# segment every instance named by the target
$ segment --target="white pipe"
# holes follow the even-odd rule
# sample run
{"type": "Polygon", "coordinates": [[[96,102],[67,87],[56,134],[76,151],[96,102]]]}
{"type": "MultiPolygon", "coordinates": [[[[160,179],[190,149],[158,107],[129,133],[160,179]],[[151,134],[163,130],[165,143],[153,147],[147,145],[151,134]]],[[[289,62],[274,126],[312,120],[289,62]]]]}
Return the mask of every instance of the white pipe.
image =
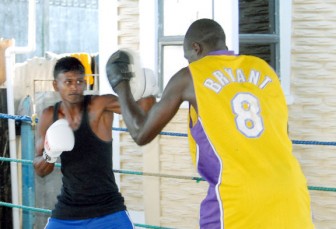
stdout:
{"type": "MultiPolygon", "coordinates": [[[[6,75],[7,81],[6,79],[7,89],[7,111],[9,115],[14,115],[14,108],[13,85],[13,67],[15,60],[15,56],[11,54],[7,55],[8,48],[6,51],[6,75]]],[[[17,205],[19,203],[18,180],[17,167],[17,163],[12,162],[10,163],[11,179],[12,203],[17,205]]],[[[10,119],[8,120],[9,136],[9,141],[10,157],[15,159],[17,158],[16,153],[16,144],[15,121],[10,119]]],[[[19,208],[12,208],[13,220],[13,229],[19,229],[19,208]]]]}
{"type": "Polygon", "coordinates": [[[117,50],[118,46],[117,33],[118,35],[118,10],[117,12],[119,2],[116,0],[110,1],[112,0],[99,0],[98,4],[99,6],[98,18],[99,24],[99,69],[100,67],[99,76],[99,94],[115,94],[110,85],[107,78],[105,70],[105,65],[111,54],[117,50]]]}
{"type": "MultiPolygon", "coordinates": [[[[15,47],[15,40],[12,47],[7,48],[5,53],[6,63],[6,68],[7,102],[7,111],[10,116],[15,114],[14,102],[13,83],[13,79],[15,75],[15,54],[22,54],[31,52],[35,50],[36,46],[36,6],[35,0],[29,0],[28,13],[28,45],[25,47],[15,47]]],[[[17,163],[12,162],[10,163],[11,177],[12,199],[12,203],[18,205],[19,203],[18,180],[17,167],[17,163]]],[[[15,121],[10,119],[8,121],[9,135],[10,158],[17,159],[16,143],[15,121]]],[[[13,220],[13,229],[19,229],[20,227],[19,208],[12,208],[13,220]]]]}

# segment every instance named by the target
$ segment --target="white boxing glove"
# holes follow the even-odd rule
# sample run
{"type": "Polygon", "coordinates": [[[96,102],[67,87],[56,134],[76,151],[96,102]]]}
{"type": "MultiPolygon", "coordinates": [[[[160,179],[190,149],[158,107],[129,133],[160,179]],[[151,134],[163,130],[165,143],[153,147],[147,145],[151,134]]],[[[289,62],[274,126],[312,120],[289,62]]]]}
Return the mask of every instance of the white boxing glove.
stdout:
{"type": "Polygon", "coordinates": [[[68,121],[65,119],[59,119],[50,126],[47,130],[44,143],[44,148],[43,157],[47,163],[55,163],[57,159],[62,153],[64,151],[69,151],[73,149],[75,141],[74,135],[73,131],[69,125],[68,121]]]}
{"type": "Polygon", "coordinates": [[[159,91],[157,79],[157,77],[151,69],[146,68],[142,68],[141,61],[139,56],[134,50],[124,48],[119,50],[126,52],[130,58],[131,63],[129,67],[130,71],[133,73],[133,77],[130,80],[130,86],[131,92],[133,96],[136,101],[140,99],[141,98],[146,97],[150,95],[157,95],[159,91]]]}
{"type": "Polygon", "coordinates": [[[142,97],[146,97],[152,95],[156,96],[159,92],[159,89],[157,80],[157,76],[154,74],[153,70],[146,68],[143,69],[143,70],[145,77],[145,82],[144,91],[142,97]]]}
{"type": "Polygon", "coordinates": [[[120,49],[120,50],[127,53],[131,62],[129,66],[129,70],[133,73],[133,77],[131,78],[129,83],[130,83],[131,92],[133,96],[136,101],[142,98],[143,92],[144,94],[145,84],[145,78],[143,70],[142,70],[140,58],[138,54],[134,51],[130,49],[126,48],[125,48],[120,49]]]}

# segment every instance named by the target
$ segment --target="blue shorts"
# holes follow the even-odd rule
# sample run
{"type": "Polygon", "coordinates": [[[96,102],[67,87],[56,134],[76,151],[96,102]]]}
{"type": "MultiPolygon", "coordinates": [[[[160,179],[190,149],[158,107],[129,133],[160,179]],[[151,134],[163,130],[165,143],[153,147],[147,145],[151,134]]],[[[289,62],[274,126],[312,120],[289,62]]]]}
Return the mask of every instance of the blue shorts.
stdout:
{"type": "Polygon", "coordinates": [[[131,221],[127,212],[128,211],[120,211],[115,213],[107,215],[101,217],[97,217],[88,219],[80,220],[62,220],[54,218],[50,218],[48,219],[48,223],[46,224],[45,229],[61,229],[59,228],[66,229],[66,228],[73,229],[134,229],[134,226],[131,221]]]}

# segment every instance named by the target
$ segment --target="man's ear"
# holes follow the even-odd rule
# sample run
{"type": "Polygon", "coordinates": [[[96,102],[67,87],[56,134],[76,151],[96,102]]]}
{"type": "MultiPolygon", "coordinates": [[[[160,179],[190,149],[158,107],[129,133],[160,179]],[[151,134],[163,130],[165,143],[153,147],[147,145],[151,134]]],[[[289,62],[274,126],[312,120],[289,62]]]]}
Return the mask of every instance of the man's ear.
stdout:
{"type": "Polygon", "coordinates": [[[53,87],[55,91],[58,91],[57,82],[56,80],[53,80],[53,87]]]}
{"type": "Polygon", "coordinates": [[[194,42],[192,44],[192,48],[197,54],[198,55],[202,54],[203,50],[202,45],[200,43],[194,42]]]}

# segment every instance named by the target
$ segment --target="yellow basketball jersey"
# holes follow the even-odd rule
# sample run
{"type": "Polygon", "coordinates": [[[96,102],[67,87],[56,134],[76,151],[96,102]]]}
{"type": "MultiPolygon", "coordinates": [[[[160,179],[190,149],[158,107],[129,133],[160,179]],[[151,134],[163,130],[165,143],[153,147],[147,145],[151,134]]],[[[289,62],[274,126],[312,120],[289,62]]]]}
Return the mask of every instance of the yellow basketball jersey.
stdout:
{"type": "Polygon", "coordinates": [[[266,228],[279,229],[304,229],[314,228],[311,217],[310,200],[306,180],[296,159],[292,154],[292,144],[288,136],[287,129],[288,113],[285,98],[277,75],[267,63],[259,58],[251,56],[222,55],[228,53],[224,52],[213,55],[209,55],[190,64],[189,68],[192,76],[198,109],[197,115],[193,108],[190,109],[190,119],[189,139],[192,156],[200,174],[209,182],[209,189],[208,194],[201,205],[201,227],[222,228],[262,229],[266,228]]]}

